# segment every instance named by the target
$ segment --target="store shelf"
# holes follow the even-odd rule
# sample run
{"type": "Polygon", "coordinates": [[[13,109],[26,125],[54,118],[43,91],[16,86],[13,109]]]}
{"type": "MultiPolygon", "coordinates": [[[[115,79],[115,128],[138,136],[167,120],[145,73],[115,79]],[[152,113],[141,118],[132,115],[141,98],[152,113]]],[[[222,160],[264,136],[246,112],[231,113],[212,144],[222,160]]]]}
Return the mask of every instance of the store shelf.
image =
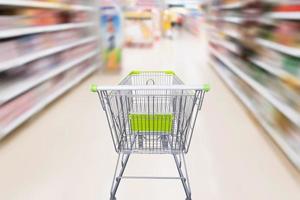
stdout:
{"type": "Polygon", "coordinates": [[[83,22],[85,23],[77,23],[61,24],[57,25],[41,26],[33,27],[19,28],[4,30],[0,31],[0,39],[1,39],[20,36],[24,35],[41,33],[45,32],[64,31],[62,30],[77,29],[82,28],[89,27],[93,26],[93,23],[89,23],[83,22]]]}
{"type": "Polygon", "coordinates": [[[37,113],[53,101],[66,92],[81,81],[86,77],[96,70],[99,66],[93,65],[90,67],[84,72],[63,87],[58,90],[50,95],[50,96],[41,101],[33,107],[27,112],[15,119],[15,121],[8,126],[6,127],[2,127],[0,130],[0,139],[4,137],[9,133],[15,129],[31,117],[37,113]]]}
{"type": "Polygon", "coordinates": [[[214,16],[211,16],[207,18],[208,20],[217,21],[221,18],[219,18],[214,16]]]}
{"type": "Polygon", "coordinates": [[[221,39],[217,40],[211,39],[208,41],[210,41],[215,44],[227,49],[232,52],[236,54],[239,54],[240,52],[238,47],[234,44],[228,41],[221,39]]]}
{"type": "Polygon", "coordinates": [[[222,18],[224,21],[232,23],[241,24],[244,22],[244,19],[240,17],[226,17],[222,18]]]}
{"type": "Polygon", "coordinates": [[[15,59],[0,63],[0,72],[11,68],[18,67],[19,67],[27,63],[43,57],[51,55],[59,52],[64,51],[68,49],[88,43],[96,40],[98,38],[94,36],[92,36],[72,43],[44,50],[31,54],[23,56],[20,57],[15,59]]]}
{"type": "Polygon", "coordinates": [[[240,40],[241,38],[241,34],[237,31],[232,30],[228,29],[227,29],[223,31],[223,33],[233,38],[240,40]]]}
{"type": "Polygon", "coordinates": [[[212,32],[220,32],[226,35],[239,40],[241,39],[241,34],[237,31],[231,29],[219,30],[214,27],[211,25],[207,24],[206,26],[206,30],[212,32]]]}
{"type": "Polygon", "coordinates": [[[221,10],[219,9],[223,10],[221,9],[226,10],[233,9],[237,9],[241,8],[245,6],[245,3],[241,1],[239,1],[237,2],[224,4],[216,6],[215,6],[211,9],[216,10],[221,10]]]}
{"type": "Polygon", "coordinates": [[[242,24],[244,21],[245,20],[241,17],[228,16],[224,17],[219,17],[211,16],[207,19],[209,20],[216,21],[222,21],[238,24],[242,24]]]}
{"type": "Polygon", "coordinates": [[[233,92],[242,102],[246,107],[255,117],[258,123],[262,124],[261,125],[271,137],[287,156],[292,163],[299,169],[300,169],[300,158],[298,154],[294,151],[286,141],[285,137],[281,134],[276,131],[278,130],[275,129],[265,121],[265,119],[258,114],[256,108],[246,96],[237,88],[235,83],[228,77],[226,75],[222,69],[215,63],[210,62],[212,63],[211,64],[215,70],[228,86],[233,92]]]}
{"type": "Polygon", "coordinates": [[[286,72],[284,72],[284,70],[274,67],[272,67],[261,61],[257,59],[252,58],[251,61],[251,62],[260,67],[264,69],[274,75],[281,78],[288,75],[288,73],[286,72]]]}
{"type": "Polygon", "coordinates": [[[220,9],[236,9],[241,8],[246,4],[244,2],[240,1],[237,2],[225,4],[220,6],[220,9]]]}
{"type": "Polygon", "coordinates": [[[300,85],[300,78],[288,72],[283,69],[276,67],[272,67],[267,64],[264,62],[257,59],[251,59],[250,61],[254,64],[263,69],[283,80],[288,80],[293,81],[293,83],[298,85],[299,87],[300,85]]]}
{"type": "Polygon", "coordinates": [[[291,20],[299,20],[300,18],[300,12],[270,12],[272,13],[268,14],[268,17],[275,19],[291,20]]]}
{"type": "Polygon", "coordinates": [[[98,9],[94,7],[87,6],[81,5],[74,5],[68,6],[70,5],[63,5],[67,8],[66,9],[77,11],[89,11],[96,12],[98,9]]]}
{"type": "Polygon", "coordinates": [[[212,48],[210,48],[210,52],[219,59],[237,75],[249,85],[254,89],[262,96],[266,99],[275,107],[280,111],[289,119],[297,125],[299,126],[300,124],[300,114],[288,105],[283,102],[280,101],[269,92],[268,89],[254,80],[242,71],[236,66],[227,58],[212,48]]]}
{"type": "Polygon", "coordinates": [[[12,81],[0,84],[0,105],[19,95],[36,86],[52,78],[57,75],[66,71],[74,67],[80,63],[98,54],[98,51],[94,51],[89,53],[70,62],[63,64],[60,66],[58,66],[42,75],[39,74],[35,76],[34,75],[26,79],[27,78],[20,77],[20,79],[16,81],[12,81]]]}
{"type": "Polygon", "coordinates": [[[259,44],[263,46],[280,52],[286,54],[297,57],[300,57],[300,49],[298,48],[290,47],[268,40],[257,38],[256,41],[259,44]]]}
{"type": "Polygon", "coordinates": [[[0,6],[7,6],[20,7],[35,8],[48,9],[65,10],[84,11],[96,11],[96,9],[94,7],[81,5],[70,5],[62,3],[48,2],[39,1],[23,0],[0,0],[0,6]]]}

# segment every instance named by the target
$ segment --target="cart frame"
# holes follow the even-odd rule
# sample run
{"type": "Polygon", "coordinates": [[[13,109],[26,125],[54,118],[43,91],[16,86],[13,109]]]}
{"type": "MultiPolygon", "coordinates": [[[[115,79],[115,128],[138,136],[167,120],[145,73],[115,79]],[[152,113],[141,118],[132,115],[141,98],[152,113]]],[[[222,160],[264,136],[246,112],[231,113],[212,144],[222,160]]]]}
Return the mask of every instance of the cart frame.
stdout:
{"type": "Polygon", "coordinates": [[[171,71],[132,71],[126,78],[122,80],[118,86],[102,86],[92,85],[91,90],[98,94],[103,110],[105,111],[115,149],[118,154],[117,162],[110,194],[110,200],[116,200],[116,193],[122,179],[176,179],[181,181],[186,195],[186,200],[191,200],[191,189],[186,162],[185,155],[189,150],[197,116],[202,106],[205,93],[210,90],[210,85],[192,86],[184,85],[182,81],[171,71]],[[131,154],[169,154],[173,156],[179,176],[174,177],[148,176],[123,176],[131,154]]]}

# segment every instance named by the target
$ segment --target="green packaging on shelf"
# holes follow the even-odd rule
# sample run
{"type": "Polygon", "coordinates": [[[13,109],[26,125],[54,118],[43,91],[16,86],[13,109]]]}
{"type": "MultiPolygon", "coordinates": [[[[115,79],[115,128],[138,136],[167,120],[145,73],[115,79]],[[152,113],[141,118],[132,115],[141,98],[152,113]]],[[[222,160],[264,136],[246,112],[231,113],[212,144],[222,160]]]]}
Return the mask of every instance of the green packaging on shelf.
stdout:
{"type": "Polygon", "coordinates": [[[283,59],[283,68],[292,74],[296,75],[300,75],[300,59],[295,57],[289,56],[285,56],[283,59]]]}
{"type": "Polygon", "coordinates": [[[266,28],[263,29],[260,29],[259,32],[260,37],[261,37],[265,39],[272,40],[274,39],[273,35],[274,37],[272,29],[266,28]]]}
{"type": "Polygon", "coordinates": [[[265,81],[265,77],[266,73],[263,69],[251,66],[249,66],[249,71],[247,73],[254,79],[261,83],[263,83],[265,81]]]}

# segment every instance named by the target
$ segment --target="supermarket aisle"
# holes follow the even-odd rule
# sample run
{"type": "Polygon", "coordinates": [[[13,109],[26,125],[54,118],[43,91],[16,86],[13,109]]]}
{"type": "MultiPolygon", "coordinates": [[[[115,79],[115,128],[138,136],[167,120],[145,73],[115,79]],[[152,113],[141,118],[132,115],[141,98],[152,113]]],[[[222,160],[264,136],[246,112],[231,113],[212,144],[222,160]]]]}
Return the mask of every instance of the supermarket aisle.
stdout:
{"type": "MultiPolygon", "coordinates": [[[[116,157],[114,152],[104,114],[95,95],[89,92],[88,88],[91,83],[104,84],[115,84],[129,71],[133,69],[172,69],[186,82],[191,84],[208,82],[212,84],[212,91],[208,94],[201,114],[198,121],[188,161],[193,192],[193,199],[226,200],[263,200],[267,199],[278,200],[286,199],[295,200],[300,198],[300,176],[277,148],[248,115],[242,106],[207,64],[207,58],[204,38],[198,40],[188,34],[176,41],[163,40],[152,49],[126,49],[124,53],[124,69],[121,74],[109,75],[98,72],[62,98],[2,142],[0,146],[0,199],[19,200],[46,200],[107,199],[116,157]]],[[[185,198],[179,182],[173,181],[124,181],[120,188],[118,195],[119,199],[129,200],[160,200],[164,199],[181,200],[185,198]]],[[[146,160],[141,156],[134,156],[128,167],[128,174],[148,172],[150,174],[156,173],[169,174],[175,173],[175,168],[170,156],[155,156],[146,160]]]]}

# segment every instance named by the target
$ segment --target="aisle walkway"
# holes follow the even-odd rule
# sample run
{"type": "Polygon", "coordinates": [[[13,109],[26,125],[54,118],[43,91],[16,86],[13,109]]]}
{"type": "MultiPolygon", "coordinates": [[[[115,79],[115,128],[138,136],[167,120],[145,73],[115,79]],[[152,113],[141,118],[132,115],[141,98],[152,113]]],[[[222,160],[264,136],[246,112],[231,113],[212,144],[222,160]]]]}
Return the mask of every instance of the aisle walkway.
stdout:
{"type": "MultiPolygon", "coordinates": [[[[191,84],[204,83],[208,82],[212,84],[212,91],[207,95],[202,112],[198,120],[188,161],[194,200],[206,199],[211,200],[300,200],[300,176],[264,132],[247,113],[245,109],[220,80],[207,64],[207,54],[204,39],[197,39],[189,35],[185,35],[177,41],[163,40],[152,49],[127,49],[124,53],[124,69],[121,74],[109,75],[98,72],[62,98],[0,143],[0,199],[9,200],[107,200],[116,159],[104,114],[101,109],[96,95],[89,92],[88,88],[91,83],[105,84],[116,84],[120,78],[133,69],[170,69],[176,71],[184,81],[191,84]]],[[[121,185],[118,195],[120,200],[184,200],[184,194],[179,181],[124,181],[121,185]]],[[[130,161],[128,170],[129,174],[146,172],[150,174],[159,173],[169,175],[176,172],[170,156],[153,156],[145,161],[144,156],[135,156],[130,161]]]]}

